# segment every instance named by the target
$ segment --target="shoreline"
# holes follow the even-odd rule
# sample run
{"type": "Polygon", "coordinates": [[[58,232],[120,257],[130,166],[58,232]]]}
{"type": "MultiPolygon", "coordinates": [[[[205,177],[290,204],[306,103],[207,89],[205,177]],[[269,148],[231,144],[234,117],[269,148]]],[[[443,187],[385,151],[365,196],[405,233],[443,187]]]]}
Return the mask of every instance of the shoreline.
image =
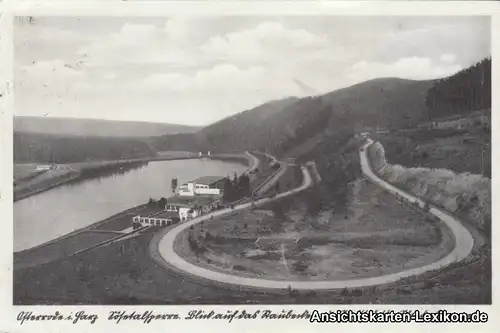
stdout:
{"type": "MultiPolygon", "coordinates": [[[[98,161],[104,163],[111,163],[92,166],[74,171],[75,173],[68,172],[67,174],[59,176],[47,181],[49,183],[38,188],[35,184],[33,190],[26,190],[22,189],[14,190],[13,197],[13,203],[35,195],[63,185],[67,185],[76,182],[97,178],[108,172],[112,172],[120,170],[124,167],[129,168],[142,164],[147,164],[151,162],[170,161],[194,159],[198,159],[198,157],[191,156],[181,157],[165,157],[157,156],[157,157],[141,159],[105,161],[98,161]],[[96,174],[91,176],[88,175],[94,173],[96,174]]],[[[213,155],[210,159],[242,164],[251,168],[252,162],[251,158],[243,153],[241,154],[229,154],[213,155]]]]}
{"type": "MultiPolygon", "coordinates": [[[[108,217],[84,227],[75,230],[43,243],[30,248],[18,251],[13,251],[14,256],[27,253],[58,242],[83,232],[92,231],[92,230],[100,227],[123,217],[123,216],[142,209],[146,207],[148,203],[144,203],[133,207],[131,207],[108,217]]],[[[244,172],[247,172],[255,167],[252,158],[248,154],[242,153],[241,154],[215,155],[211,159],[226,161],[235,163],[236,161],[240,161],[240,163],[249,166],[244,172]],[[243,163],[244,160],[248,163],[243,163]]],[[[184,158],[180,158],[168,159],[171,160],[198,159],[197,157],[188,157],[184,158]]],[[[61,182],[60,186],[69,182],[61,182]]],[[[152,160],[153,162],[159,160],[152,160]]],[[[44,191],[40,191],[39,193],[44,191]]]]}
{"type": "Polygon", "coordinates": [[[94,231],[91,229],[95,229],[101,226],[114,221],[126,215],[143,208],[148,204],[146,202],[145,204],[141,204],[127,209],[112,215],[102,220],[96,222],[84,227],[75,230],[43,243],[30,248],[18,251],[13,252],[14,255],[26,253],[57,242],[73,236],[81,232],[94,231]]]}

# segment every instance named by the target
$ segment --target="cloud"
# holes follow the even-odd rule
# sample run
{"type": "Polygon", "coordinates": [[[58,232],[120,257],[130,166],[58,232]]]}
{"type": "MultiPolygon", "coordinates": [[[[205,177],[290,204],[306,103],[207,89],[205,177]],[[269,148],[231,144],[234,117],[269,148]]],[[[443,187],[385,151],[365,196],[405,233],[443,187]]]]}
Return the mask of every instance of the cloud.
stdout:
{"type": "Polygon", "coordinates": [[[169,64],[173,66],[181,67],[192,66],[196,64],[196,60],[187,40],[188,32],[187,26],[182,20],[176,19],[169,19],[163,27],[151,24],[136,24],[128,23],[124,24],[118,32],[109,35],[96,38],[93,42],[79,49],[78,54],[88,56],[87,62],[89,66],[97,66],[101,67],[110,66],[123,66],[148,63],[169,64]]]}
{"type": "Polygon", "coordinates": [[[455,62],[456,58],[456,55],[448,53],[441,55],[440,59],[442,62],[451,63],[455,62]]]}
{"type": "Polygon", "coordinates": [[[393,30],[380,35],[375,39],[377,44],[372,44],[365,54],[371,57],[376,57],[379,61],[388,62],[396,61],[401,58],[418,57],[427,57],[435,60],[439,60],[445,49],[449,53],[455,54],[456,60],[454,61],[468,67],[472,62],[477,61],[486,53],[490,53],[490,46],[489,21],[479,17],[464,17],[462,18],[455,18],[449,22],[438,23],[435,21],[429,21],[414,29],[402,30],[393,30]],[[467,48],[466,52],[463,48],[467,48]]]}
{"type": "Polygon", "coordinates": [[[211,94],[223,99],[229,94],[238,94],[242,95],[260,92],[267,96],[274,94],[278,92],[286,93],[286,90],[294,90],[289,92],[296,92],[294,85],[290,83],[287,88],[287,83],[275,79],[270,79],[269,73],[264,67],[256,66],[249,67],[241,69],[233,64],[226,63],[224,64],[218,64],[208,69],[198,71],[193,75],[188,75],[177,73],[157,73],[149,76],[140,82],[139,85],[143,90],[160,90],[165,93],[174,92],[194,96],[211,94]]]}
{"type": "Polygon", "coordinates": [[[445,65],[434,64],[430,58],[411,57],[409,58],[402,58],[393,63],[387,63],[360,61],[349,68],[346,73],[348,78],[353,82],[359,82],[375,78],[386,77],[395,77],[419,80],[443,77],[453,74],[462,68],[456,64],[443,64],[445,65]]]}
{"type": "Polygon", "coordinates": [[[291,58],[302,59],[308,55],[317,55],[318,49],[324,52],[332,46],[326,37],[313,34],[303,29],[288,29],[278,22],[262,22],[252,29],[248,29],[222,35],[214,36],[200,46],[200,50],[205,54],[210,57],[236,63],[270,63],[278,61],[284,61],[291,58]]]}
{"type": "Polygon", "coordinates": [[[487,20],[476,20],[432,18],[340,18],[327,16],[320,18],[298,17],[278,17],[262,21],[255,17],[193,18],[179,17],[157,18],[98,18],[73,20],[66,18],[46,18],[39,20],[36,27],[24,27],[16,41],[16,70],[16,83],[21,83],[16,110],[24,105],[25,112],[51,112],[84,116],[106,114],[107,118],[143,119],[189,123],[194,119],[209,122],[267,101],[292,95],[302,96],[313,91],[324,93],[362,81],[378,77],[400,77],[414,79],[425,79],[450,75],[480,58],[489,47],[487,20]],[[313,89],[301,89],[294,79],[303,82],[313,89]],[[168,114],[169,109],[177,112],[168,114]]]}
{"type": "Polygon", "coordinates": [[[14,79],[17,88],[22,89],[28,89],[36,91],[42,91],[47,94],[61,94],[68,91],[73,83],[76,81],[84,79],[85,75],[84,73],[74,68],[60,59],[56,59],[48,61],[40,61],[36,62],[30,66],[24,66],[16,69],[14,79]]]}
{"type": "Polygon", "coordinates": [[[153,25],[136,24],[126,23],[121,28],[119,32],[97,38],[89,44],[79,49],[77,53],[83,56],[87,57],[87,64],[91,66],[105,66],[115,64],[120,64],[136,60],[140,61],[142,56],[149,51],[151,51],[151,45],[157,45],[160,41],[160,37],[158,33],[157,28],[153,25]]]}
{"type": "Polygon", "coordinates": [[[164,31],[166,34],[168,40],[176,44],[185,44],[189,40],[190,34],[190,23],[194,23],[187,19],[183,19],[172,17],[167,20],[164,27],[164,31]]]}

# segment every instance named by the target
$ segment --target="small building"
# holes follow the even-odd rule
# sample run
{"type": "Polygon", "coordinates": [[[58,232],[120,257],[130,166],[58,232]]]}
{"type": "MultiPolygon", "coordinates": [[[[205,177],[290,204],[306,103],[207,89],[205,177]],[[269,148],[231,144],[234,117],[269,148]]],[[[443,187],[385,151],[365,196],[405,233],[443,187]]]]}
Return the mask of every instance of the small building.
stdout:
{"type": "Polygon", "coordinates": [[[49,170],[53,168],[51,165],[39,165],[36,167],[36,171],[45,171],[49,170]]]}
{"type": "Polygon", "coordinates": [[[141,215],[134,216],[132,220],[134,228],[139,227],[151,226],[156,227],[166,227],[175,223],[179,223],[179,216],[177,212],[167,211],[162,211],[148,216],[139,216],[141,215]]]}
{"type": "Polygon", "coordinates": [[[204,176],[194,180],[195,183],[201,185],[207,186],[208,188],[215,189],[223,189],[224,187],[224,183],[227,177],[219,176],[204,176]]]}
{"type": "Polygon", "coordinates": [[[209,151],[208,150],[206,155],[201,152],[200,150],[198,157],[200,160],[204,160],[211,159],[211,152],[209,151]]]}
{"type": "Polygon", "coordinates": [[[180,220],[183,221],[208,213],[217,208],[218,208],[221,202],[221,197],[212,195],[197,195],[192,197],[182,196],[176,196],[168,198],[166,208],[167,211],[177,213],[180,220]]]}
{"type": "Polygon", "coordinates": [[[227,177],[215,176],[204,176],[184,184],[180,185],[177,192],[179,196],[184,196],[207,195],[220,195],[224,185],[224,181],[227,177]]]}

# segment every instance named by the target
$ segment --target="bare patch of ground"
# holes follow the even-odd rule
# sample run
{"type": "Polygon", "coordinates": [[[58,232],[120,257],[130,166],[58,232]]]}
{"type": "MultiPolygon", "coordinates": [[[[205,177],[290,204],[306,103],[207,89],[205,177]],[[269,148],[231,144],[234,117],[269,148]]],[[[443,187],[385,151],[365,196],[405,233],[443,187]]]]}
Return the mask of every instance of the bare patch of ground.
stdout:
{"type": "Polygon", "coordinates": [[[450,232],[428,217],[396,201],[394,197],[363,179],[352,184],[349,204],[342,214],[337,214],[333,211],[325,211],[314,217],[308,215],[305,208],[299,206],[285,212],[278,206],[271,210],[256,210],[237,213],[195,226],[182,234],[176,242],[176,251],[186,259],[208,268],[245,276],[262,276],[272,279],[317,280],[336,280],[383,275],[423,265],[442,258],[453,248],[454,240],[450,232]]]}

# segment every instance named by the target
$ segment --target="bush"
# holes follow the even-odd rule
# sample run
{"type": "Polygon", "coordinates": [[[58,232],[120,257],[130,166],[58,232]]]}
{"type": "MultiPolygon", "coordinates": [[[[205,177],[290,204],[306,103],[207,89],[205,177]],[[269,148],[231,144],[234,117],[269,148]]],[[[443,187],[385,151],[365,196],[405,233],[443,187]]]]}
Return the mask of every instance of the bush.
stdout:
{"type": "Polygon", "coordinates": [[[307,270],[309,266],[306,261],[296,261],[298,262],[294,263],[293,268],[295,272],[303,272],[307,270]]]}
{"type": "Polygon", "coordinates": [[[241,271],[245,271],[248,270],[244,267],[240,265],[234,265],[233,268],[234,270],[241,271]]]}

